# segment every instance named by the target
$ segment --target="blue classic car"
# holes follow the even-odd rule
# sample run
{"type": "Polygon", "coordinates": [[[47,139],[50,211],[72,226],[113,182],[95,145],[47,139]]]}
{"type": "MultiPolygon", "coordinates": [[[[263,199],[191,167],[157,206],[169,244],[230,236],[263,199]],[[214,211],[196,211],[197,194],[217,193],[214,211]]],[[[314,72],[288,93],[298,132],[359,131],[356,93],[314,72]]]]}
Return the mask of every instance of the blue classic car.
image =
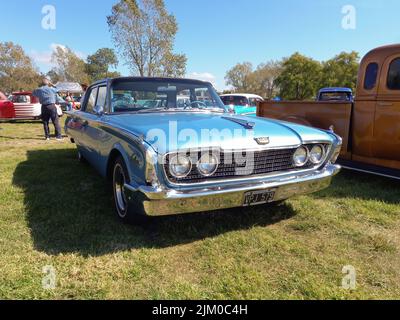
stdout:
{"type": "Polygon", "coordinates": [[[198,212],[243,206],[258,205],[285,200],[293,196],[319,191],[329,186],[332,178],[341,169],[335,163],[341,148],[341,138],[331,132],[279,121],[230,114],[210,83],[194,80],[155,78],[130,78],[109,79],[97,82],[90,86],[82,99],[81,111],[68,112],[65,128],[72,142],[76,143],[80,160],[85,159],[103,175],[112,181],[116,212],[123,222],[134,223],[143,221],[146,217],[198,212]]]}
{"type": "Polygon", "coordinates": [[[326,88],[323,88],[318,92],[317,101],[325,102],[328,101],[336,101],[353,102],[354,99],[352,89],[348,88],[340,87],[330,87],[326,88]]]}

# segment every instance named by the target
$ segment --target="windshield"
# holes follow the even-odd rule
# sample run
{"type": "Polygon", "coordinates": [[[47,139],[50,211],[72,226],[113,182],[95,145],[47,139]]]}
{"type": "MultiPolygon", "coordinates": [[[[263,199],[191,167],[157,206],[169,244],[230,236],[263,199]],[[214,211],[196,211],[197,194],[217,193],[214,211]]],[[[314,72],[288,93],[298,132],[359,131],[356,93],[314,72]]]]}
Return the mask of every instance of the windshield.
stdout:
{"type": "Polygon", "coordinates": [[[212,86],[208,84],[196,83],[183,80],[182,81],[176,80],[156,80],[152,81],[115,81],[111,89],[111,113],[138,112],[186,111],[197,110],[201,110],[217,112],[225,112],[224,106],[219,97],[212,86]]]}

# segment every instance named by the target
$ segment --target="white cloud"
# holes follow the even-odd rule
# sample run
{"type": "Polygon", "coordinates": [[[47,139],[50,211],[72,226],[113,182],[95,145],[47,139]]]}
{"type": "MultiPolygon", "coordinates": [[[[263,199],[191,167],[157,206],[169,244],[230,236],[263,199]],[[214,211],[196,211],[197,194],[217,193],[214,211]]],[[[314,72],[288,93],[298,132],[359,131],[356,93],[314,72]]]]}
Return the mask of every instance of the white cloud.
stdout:
{"type": "Polygon", "coordinates": [[[195,72],[194,72],[187,74],[187,76],[185,77],[192,79],[196,79],[198,80],[211,82],[215,87],[216,83],[216,77],[212,74],[207,72],[201,73],[195,72]]]}
{"type": "MultiPolygon", "coordinates": [[[[49,46],[48,50],[42,51],[32,50],[30,54],[35,63],[46,68],[50,68],[54,66],[51,60],[52,54],[58,47],[63,48],[61,49],[66,50],[66,46],[61,44],[53,43],[49,46]]],[[[74,52],[78,57],[82,59],[86,59],[87,55],[79,51],[74,51],[74,52]]]]}

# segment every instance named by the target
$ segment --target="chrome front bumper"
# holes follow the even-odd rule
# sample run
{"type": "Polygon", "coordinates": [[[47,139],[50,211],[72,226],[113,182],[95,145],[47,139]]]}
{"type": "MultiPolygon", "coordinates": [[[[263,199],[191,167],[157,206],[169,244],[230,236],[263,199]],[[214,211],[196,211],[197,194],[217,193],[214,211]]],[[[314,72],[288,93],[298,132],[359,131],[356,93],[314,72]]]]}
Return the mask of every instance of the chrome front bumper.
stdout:
{"type": "Polygon", "coordinates": [[[243,206],[245,192],[252,191],[274,189],[275,193],[274,201],[285,200],[294,196],[312,193],[327,188],[331,183],[331,178],[340,171],[341,167],[339,165],[329,164],[322,169],[306,175],[294,175],[284,178],[276,178],[270,177],[258,180],[254,182],[238,185],[230,185],[225,183],[220,186],[212,188],[198,188],[189,190],[181,191],[170,189],[156,189],[151,187],[143,186],[136,188],[129,185],[124,185],[128,195],[128,200],[140,199],[143,206],[143,213],[149,216],[162,216],[224,209],[243,206]]]}

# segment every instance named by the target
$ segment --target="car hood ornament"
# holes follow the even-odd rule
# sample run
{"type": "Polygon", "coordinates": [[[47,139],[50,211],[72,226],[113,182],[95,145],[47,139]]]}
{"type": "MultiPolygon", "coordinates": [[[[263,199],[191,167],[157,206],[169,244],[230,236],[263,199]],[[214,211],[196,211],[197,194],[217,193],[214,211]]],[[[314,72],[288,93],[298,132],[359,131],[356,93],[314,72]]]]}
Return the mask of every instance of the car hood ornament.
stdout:
{"type": "Polygon", "coordinates": [[[255,138],[255,141],[260,145],[266,145],[270,143],[270,138],[268,137],[257,137],[259,138],[255,138]]]}
{"type": "Polygon", "coordinates": [[[255,122],[252,122],[245,120],[232,117],[220,117],[223,119],[234,122],[240,125],[241,125],[247,129],[254,129],[254,128],[256,124],[255,122]]]}

